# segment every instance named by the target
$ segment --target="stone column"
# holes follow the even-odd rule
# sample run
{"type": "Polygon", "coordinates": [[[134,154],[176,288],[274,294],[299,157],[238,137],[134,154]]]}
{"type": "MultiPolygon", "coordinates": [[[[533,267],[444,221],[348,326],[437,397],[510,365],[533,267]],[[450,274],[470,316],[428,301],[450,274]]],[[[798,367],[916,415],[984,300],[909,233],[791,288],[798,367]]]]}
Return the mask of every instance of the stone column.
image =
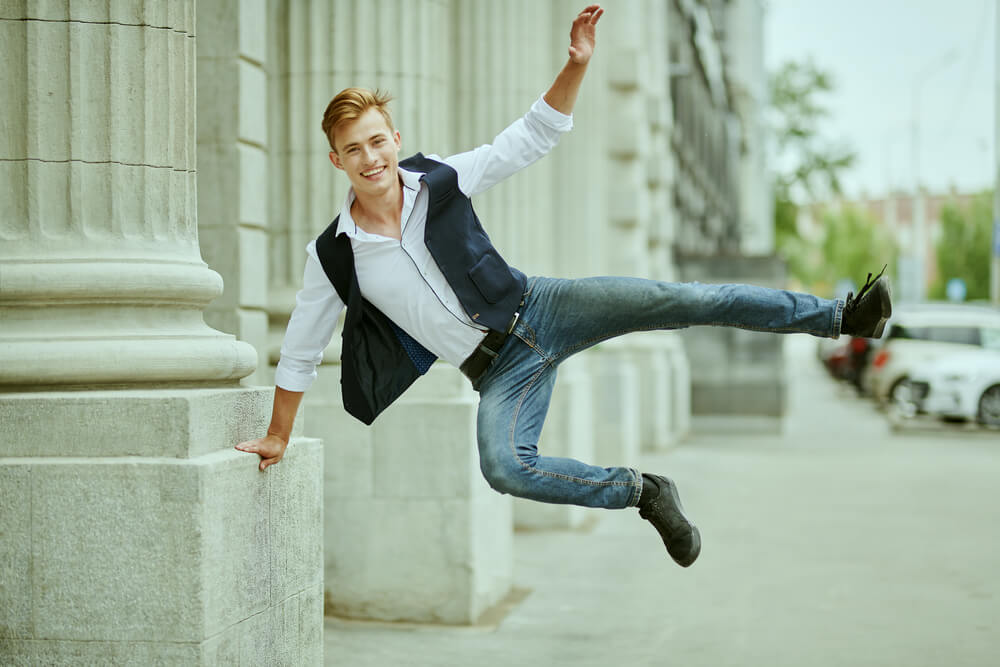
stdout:
{"type": "MultiPolygon", "coordinates": [[[[505,596],[511,588],[512,535],[510,499],[490,490],[479,472],[475,433],[476,399],[467,380],[456,370],[439,362],[369,429],[343,411],[340,390],[340,336],[338,332],[326,352],[317,381],[304,398],[303,429],[326,442],[325,517],[326,612],[359,618],[459,624],[475,622],[484,610],[505,596]]],[[[276,173],[273,198],[271,312],[276,352],[301,279],[306,245],[338,214],[348,187],[348,179],[328,162],[329,146],[319,127],[325,107],[337,92],[352,85],[391,91],[393,120],[402,137],[402,157],[418,152],[445,156],[456,151],[454,98],[453,22],[456,11],[451,1],[311,0],[289,2],[274,23],[285,35],[271,40],[283,50],[273,56],[285,68],[275,73],[281,103],[272,103],[276,173]]]]}
{"type": "Polygon", "coordinates": [[[252,349],[204,325],[202,312],[206,304],[222,292],[222,279],[205,265],[199,253],[196,210],[193,2],[145,4],[137,1],[120,4],[121,15],[109,19],[108,9],[58,2],[4,7],[4,89],[0,109],[4,120],[0,162],[5,184],[0,222],[3,330],[0,352],[0,385],[17,386],[182,382],[234,382],[254,369],[252,349]],[[99,20],[122,22],[101,26],[99,20]]]}
{"type": "MultiPolygon", "coordinates": [[[[563,136],[553,152],[524,174],[531,182],[541,172],[538,182],[544,185],[531,194],[528,224],[520,232],[525,238],[537,243],[537,252],[528,254],[522,267],[526,271],[567,278],[595,275],[601,271],[598,252],[602,244],[599,235],[603,227],[603,188],[593,187],[603,154],[599,131],[603,118],[601,58],[594,58],[574,109],[574,130],[563,136]]],[[[562,364],[538,450],[547,456],[569,457],[593,463],[594,453],[591,402],[591,372],[587,352],[562,364]]],[[[532,56],[539,90],[524,90],[524,99],[543,92],[566,61],[570,22],[582,7],[567,0],[560,0],[550,5],[548,33],[531,39],[537,46],[532,56]]],[[[515,526],[528,529],[562,529],[580,527],[588,516],[584,508],[565,505],[553,505],[517,500],[514,509],[515,526]]],[[[525,60],[522,66],[531,69],[532,61],[525,60]]]]}
{"type": "Polygon", "coordinates": [[[689,435],[691,427],[691,368],[683,342],[682,334],[677,331],[666,336],[666,347],[668,354],[670,368],[671,388],[670,392],[671,402],[669,429],[670,435],[670,443],[677,443],[682,441],[689,435]]]}
{"type": "MultiPolygon", "coordinates": [[[[591,62],[574,111],[574,129],[562,138],[559,145],[550,157],[554,165],[553,186],[553,215],[551,229],[555,237],[554,248],[556,276],[572,278],[605,274],[603,253],[606,249],[603,235],[607,222],[607,189],[605,179],[607,175],[606,122],[608,107],[605,97],[606,73],[609,49],[602,43],[591,62]]],[[[562,66],[567,57],[568,31],[571,19],[582,9],[575,0],[558,0],[554,3],[552,26],[552,49],[553,71],[562,66]]],[[[604,29],[605,16],[598,30],[604,29]]]]}
{"type": "Polygon", "coordinates": [[[0,662],[7,664],[214,664],[232,662],[315,664],[322,654],[320,507],[318,500],[321,461],[318,442],[297,439],[277,474],[260,475],[253,456],[233,451],[232,444],[263,431],[269,411],[269,391],[238,388],[256,364],[253,348],[204,324],[203,309],[222,289],[222,281],[200,258],[197,231],[195,155],[195,46],[193,1],[133,2],[109,3],[4,3],[0,8],[0,84],[0,325],[0,497],[4,528],[0,533],[0,662]]]}
{"type": "Polygon", "coordinates": [[[322,407],[311,402],[307,430],[338,434],[328,441],[325,490],[326,504],[326,562],[327,612],[339,616],[385,620],[469,625],[510,592],[513,557],[511,499],[490,489],[479,471],[476,437],[477,398],[466,379],[443,364],[436,364],[400,400],[384,412],[370,429],[344,416],[339,403],[338,367],[329,367],[317,382],[324,384],[315,401],[330,395],[337,400],[322,407]]]}
{"type": "MultiPolygon", "coordinates": [[[[457,60],[457,112],[455,117],[457,150],[468,150],[490,141],[510,123],[521,117],[551,84],[558,70],[553,64],[553,50],[550,46],[549,5],[528,0],[514,0],[508,3],[457,2],[457,53],[464,55],[457,60]]],[[[554,156],[550,155],[475,199],[476,210],[492,240],[508,262],[530,275],[544,275],[552,271],[552,237],[549,232],[552,218],[552,164],[554,156]]],[[[569,23],[567,18],[565,33],[567,41],[569,23]]],[[[565,61],[565,43],[560,49],[565,61]]]]}
{"type": "MultiPolygon", "coordinates": [[[[649,276],[649,256],[647,250],[647,230],[650,218],[649,201],[644,162],[648,143],[643,92],[648,77],[643,42],[643,17],[638,0],[630,0],[616,6],[601,24],[608,41],[600,56],[607,60],[604,87],[606,111],[605,125],[598,130],[606,136],[605,151],[600,160],[604,168],[602,182],[607,190],[603,226],[603,272],[610,275],[649,276]]],[[[627,336],[609,341],[594,349],[594,439],[598,465],[637,465],[641,439],[643,413],[638,409],[643,366],[635,361],[640,350],[634,337],[627,336]]]]}
{"type": "MultiPolygon", "coordinates": [[[[267,103],[270,88],[265,68],[268,62],[265,0],[243,0],[239,2],[198,2],[197,7],[198,44],[197,65],[198,228],[203,255],[209,266],[223,274],[227,288],[206,310],[206,322],[254,345],[258,356],[258,370],[267,368],[267,312],[269,260],[268,253],[269,191],[267,103]]],[[[264,384],[264,373],[257,370],[244,383],[264,384]]]]}

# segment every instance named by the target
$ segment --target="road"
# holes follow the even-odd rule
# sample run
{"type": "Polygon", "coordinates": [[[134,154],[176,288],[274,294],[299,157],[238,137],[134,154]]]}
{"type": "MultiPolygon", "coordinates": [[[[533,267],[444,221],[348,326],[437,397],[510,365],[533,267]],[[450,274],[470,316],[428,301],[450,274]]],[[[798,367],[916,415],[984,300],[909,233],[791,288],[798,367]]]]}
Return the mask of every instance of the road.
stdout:
{"type": "Polygon", "coordinates": [[[358,667],[590,665],[779,666],[862,666],[951,667],[1000,665],[1000,480],[1000,433],[893,431],[882,413],[823,375],[808,338],[789,339],[789,367],[794,370],[788,421],[783,435],[696,435],[670,453],[644,457],[644,469],[674,476],[687,509],[702,530],[703,550],[700,559],[687,571],[672,564],[653,529],[632,511],[595,511],[597,523],[587,531],[516,534],[514,586],[530,591],[498,624],[467,628],[389,625],[326,620],[325,664],[358,667]]]}

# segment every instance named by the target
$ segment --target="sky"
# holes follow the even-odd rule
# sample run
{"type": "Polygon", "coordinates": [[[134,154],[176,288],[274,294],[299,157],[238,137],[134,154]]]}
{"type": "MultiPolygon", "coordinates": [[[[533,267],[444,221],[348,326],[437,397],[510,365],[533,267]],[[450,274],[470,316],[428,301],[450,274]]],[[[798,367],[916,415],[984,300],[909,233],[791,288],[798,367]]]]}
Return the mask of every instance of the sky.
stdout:
{"type": "Polygon", "coordinates": [[[855,166],[843,178],[847,196],[880,195],[892,188],[911,190],[918,181],[933,192],[946,191],[952,184],[961,192],[991,187],[994,176],[994,121],[995,0],[765,0],[765,66],[770,73],[787,60],[812,59],[819,67],[833,74],[835,90],[821,99],[831,113],[821,132],[829,142],[850,145],[858,154],[855,166]],[[916,142],[913,138],[914,119],[918,129],[916,142]]]}

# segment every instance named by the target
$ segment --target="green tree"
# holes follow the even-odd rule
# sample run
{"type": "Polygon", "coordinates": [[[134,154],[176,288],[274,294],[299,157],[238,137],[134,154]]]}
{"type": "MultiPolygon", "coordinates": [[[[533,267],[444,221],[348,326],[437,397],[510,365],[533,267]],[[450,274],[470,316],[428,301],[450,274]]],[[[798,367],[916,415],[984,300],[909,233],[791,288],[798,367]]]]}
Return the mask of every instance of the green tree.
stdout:
{"type": "Polygon", "coordinates": [[[864,211],[853,207],[845,207],[837,211],[827,211],[823,218],[825,236],[821,247],[822,261],[817,264],[811,276],[813,288],[820,292],[831,294],[837,282],[843,279],[853,280],[859,289],[868,271],[876,273],[886,264],[890,267],[895,266],[898,249],[892,236],[880,221],[864,211]]]}
{"type": "Polygon", "coordinates": [[[938,277],[930,292],[931,298],[944,299],[947,282],[953,278],[960,278],[965,282],[967,290],[966,299],[989,299],[993,191],[985,191],[976,195],[968,205],[963,207],[954,202],[949,202],[943,207],[941,215],[941,235],[936,245],[938,277]]]}
{"type": "Polygon", "coordinates": [[[830,114],[818,98],[834,89],[833,77],[812,62],[786,62],[770,78],[771,123],[777,149],[774,188],[775,237],[778,251],[787,261],[791,275],[806,285],[813,283],[815,278],[812,263],[806,260],[807,250],[796,228],[799,206],[819,198],[827,198],[841,194],[840,174],[854,163],[856,156],[852,150],[831,144],[822,137],[822,123],[830,114]]]}

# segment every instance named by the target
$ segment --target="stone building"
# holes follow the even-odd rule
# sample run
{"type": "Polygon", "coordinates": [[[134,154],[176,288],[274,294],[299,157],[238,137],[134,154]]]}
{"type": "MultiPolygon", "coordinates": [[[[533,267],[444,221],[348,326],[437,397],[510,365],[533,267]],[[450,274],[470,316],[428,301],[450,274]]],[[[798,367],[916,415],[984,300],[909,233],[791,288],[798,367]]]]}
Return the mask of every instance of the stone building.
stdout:
{"type": "MultiPolygon", "coordinates": [[[[103,658],[137,662],[314,664],[320,659],[323,615],[468,624],[511,592],[512,526],[573,528],[587,519],[584,509],[515,502],[490,490],[478,472],[475,448],[476,396],[458,371],[439,363],[370,428],[353,421],[339,406],[339,335],[329,347],[284,462],[263,474],[232,444],[265,432],[275,362],[304,264],[306,243],[331,223],[348,185],[330,164],[319,120],[330,97],[349,84],[389,89],[404,152],[451,154],[489,141],[545,91],[566,58],[568,27],[582,2],[439,0],[55,0],[0,3],[3,52],[0,139],[0,506],[0,659],[60,663],[103,658]]],[[[622,0],[611,4],[599,28],[598,47],[575,111],[575,127],[550,156],[475,200],[477,212],[507,261],[531,275],[635,275],[674,280],[686,269],[710,280],[734,258],[770,252],[762,154],[759,0],[622,0]]],[[[641,451],[669,448],[690,428],[692,371],[681,335],[658,332],[609,341],[564,365],[540,449],[605,464],[636,464],[641,451]]]]}

